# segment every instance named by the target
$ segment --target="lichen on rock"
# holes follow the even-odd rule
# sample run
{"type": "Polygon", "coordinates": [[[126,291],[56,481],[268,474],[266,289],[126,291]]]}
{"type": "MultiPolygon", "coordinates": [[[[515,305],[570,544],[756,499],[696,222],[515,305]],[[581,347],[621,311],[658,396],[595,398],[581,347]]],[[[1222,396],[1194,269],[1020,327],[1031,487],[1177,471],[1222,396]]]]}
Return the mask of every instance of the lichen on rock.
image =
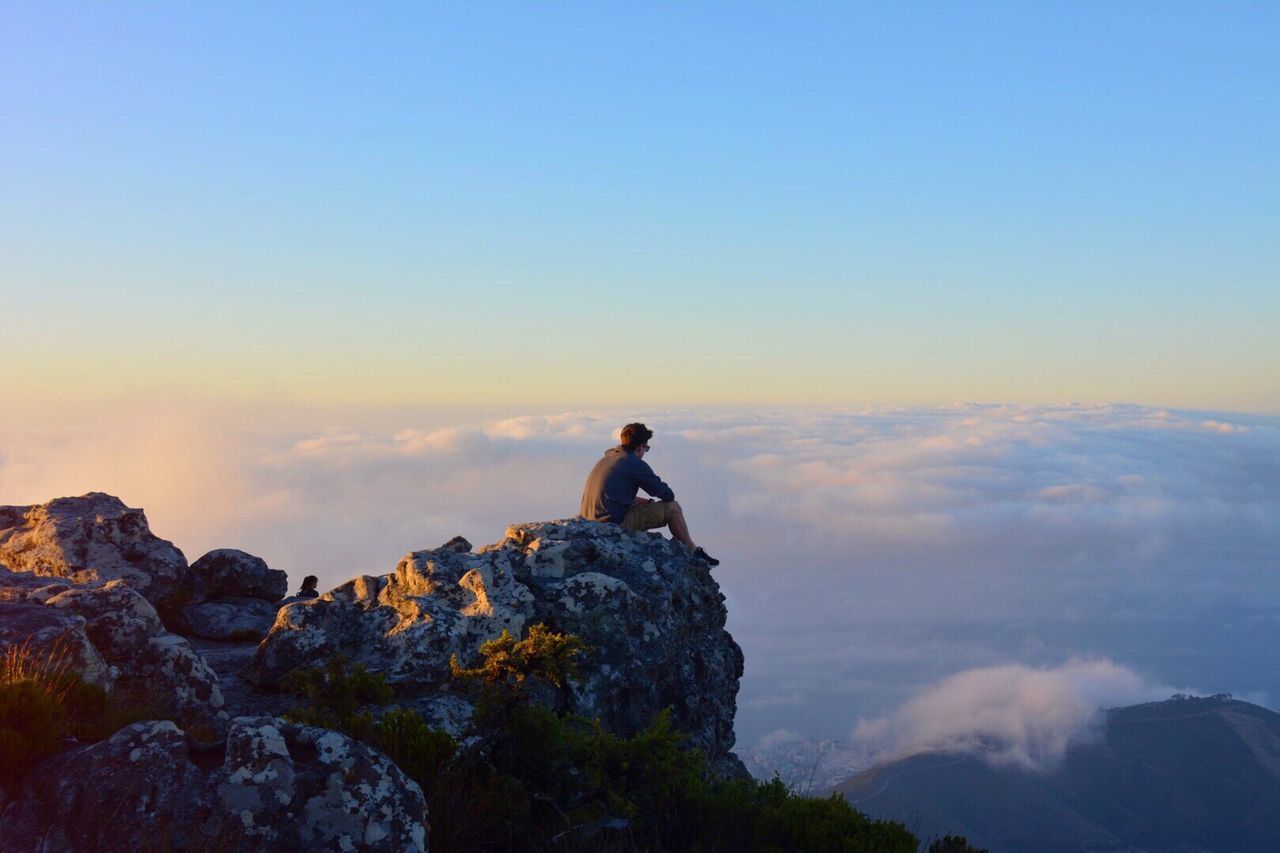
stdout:
{"type": "Polygon", "coordinates": [[[103,742],[62,753],[29,772],[22,794],[0,807],[0,835],[7,851],[65,850],[234,849],[248,851],[305,850],[364,850],[394,853],[426,850],[426,805],[421,789],[381,753],[342,734],[267,717],[233,719],[228,731],[222,762],[203,770],[195,759],[186,734],[170,721],[141,722],[125,727],[103,742]]]}
{"type": "Polygon", "coordinates": [[[600,719],[609,730],[626,735],[645,729],[662,709],[671,708],[673,723],[705,752],[713,769],[728,775],[743,772],[732,752],[736,695],[743,664],[742,652],[725,629],[726,612],[719,588],[704,565],[692,559],[686,547],[656,534],[628,532],[615,525],[575,519],[512,526],[499,543],[472,552],[465,540],[406,555],[389,575],[357,578],[314,600],[287,604],[246,669],[245,676],[262,686],[275,686],[292,668],[317,666],[338,652],[419,696],[418,703],[431,706],[430,696],[449,696],[449,657],[473,662],[482,643],[509,631],[518,637],[535,623],[579,636],[589,647],[580,662],[581,678],[568,695],[569,712],[600,719]]]}
{"type": "Polygon", "coordinates": [[[13,571],[66,579],[79,584],[122,579],[164,612],[178,608],[189,596],[187,562],[182,552],[170,542],[152,534],[143,510],[126,506],[119,498],[98,491],[81,496],[58,498],[41,505],[0,507],[0,565],[13,571]]]}

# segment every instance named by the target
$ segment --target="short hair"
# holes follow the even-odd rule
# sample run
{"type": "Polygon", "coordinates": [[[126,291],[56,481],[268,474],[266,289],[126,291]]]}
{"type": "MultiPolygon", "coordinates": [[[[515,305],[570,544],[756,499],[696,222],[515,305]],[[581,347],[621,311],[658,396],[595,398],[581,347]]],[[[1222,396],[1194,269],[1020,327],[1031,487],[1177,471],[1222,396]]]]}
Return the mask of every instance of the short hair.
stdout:
{"type": "Polygon", "coordinates": [[[318,578],[313,575],[308,575],[303,579],[302,584],[302,588],[306,588],[310,586],[315,586],[318,582],[318,578]]]}
{"type": "Polygon", "coordinates": [[[631,423],[623,427],[621,433],[621,445],[629,450],[635,450],[648,443],[654,433],[642,423],[631,423]]]}

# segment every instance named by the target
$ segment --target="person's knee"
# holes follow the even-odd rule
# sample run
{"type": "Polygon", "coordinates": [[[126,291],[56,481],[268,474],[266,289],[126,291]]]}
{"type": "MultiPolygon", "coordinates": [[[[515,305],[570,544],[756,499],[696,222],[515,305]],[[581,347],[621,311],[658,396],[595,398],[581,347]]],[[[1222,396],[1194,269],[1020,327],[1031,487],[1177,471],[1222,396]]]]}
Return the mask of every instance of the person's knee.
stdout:
{"type": "Polygon", "coordinates": [[[682,508],[678,502],[673,500],[669,502],[669,510],[670,514],[675,515],[682,515],[682,508]]]}

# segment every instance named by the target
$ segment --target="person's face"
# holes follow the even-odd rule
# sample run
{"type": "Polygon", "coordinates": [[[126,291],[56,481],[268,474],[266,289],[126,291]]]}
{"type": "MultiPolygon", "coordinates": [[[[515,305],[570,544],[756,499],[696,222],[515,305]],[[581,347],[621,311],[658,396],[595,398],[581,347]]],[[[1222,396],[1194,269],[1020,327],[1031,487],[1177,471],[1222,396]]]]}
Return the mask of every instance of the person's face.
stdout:
{"type": "Polygon", "coordinates": [[[649,445],[647,443],[638,447],[634,454],[639,458],[643,458],[649,449],[649,445]]]}

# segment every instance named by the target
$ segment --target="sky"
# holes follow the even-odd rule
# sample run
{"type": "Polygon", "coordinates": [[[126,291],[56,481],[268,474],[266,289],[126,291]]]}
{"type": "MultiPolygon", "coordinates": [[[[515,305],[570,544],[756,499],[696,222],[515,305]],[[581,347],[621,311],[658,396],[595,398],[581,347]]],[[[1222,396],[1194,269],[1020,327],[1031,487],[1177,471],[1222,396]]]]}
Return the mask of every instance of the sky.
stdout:
{"type": "Polygon", "coordinates": [[[189,399],[347,408],[435,405],[542,406],[1121,402],[1271,413],[1279,412],[1280,106],[1279,10],[1273,3],[659,4],[226,4],[10,2],[0,9],[0,281],[8,362],[0,390],[19,407],[189,399]]]}
{"type": "Polygon", "coordinates": [[[98,489],[119,495],[194,559],[213,547],[239,547],[328,587],[461,533],[477,545],[498,540],[506,524],[571,515],[588,467],[628,420],[657,428],[652,461],[685,502],[695,534],[719,557],[731,629],[748,655],[737,724],[742,744],[798,737],[849,737],[877,755],[1001,734],[1012,762],[1039,764],[1088,731],[1088,709],[1198,689],[1278,703],[1280,455],[1280,5],[1254,2],[633,4],[7,3],[0,10],[0,504],[27,504],[98,489]]]}

